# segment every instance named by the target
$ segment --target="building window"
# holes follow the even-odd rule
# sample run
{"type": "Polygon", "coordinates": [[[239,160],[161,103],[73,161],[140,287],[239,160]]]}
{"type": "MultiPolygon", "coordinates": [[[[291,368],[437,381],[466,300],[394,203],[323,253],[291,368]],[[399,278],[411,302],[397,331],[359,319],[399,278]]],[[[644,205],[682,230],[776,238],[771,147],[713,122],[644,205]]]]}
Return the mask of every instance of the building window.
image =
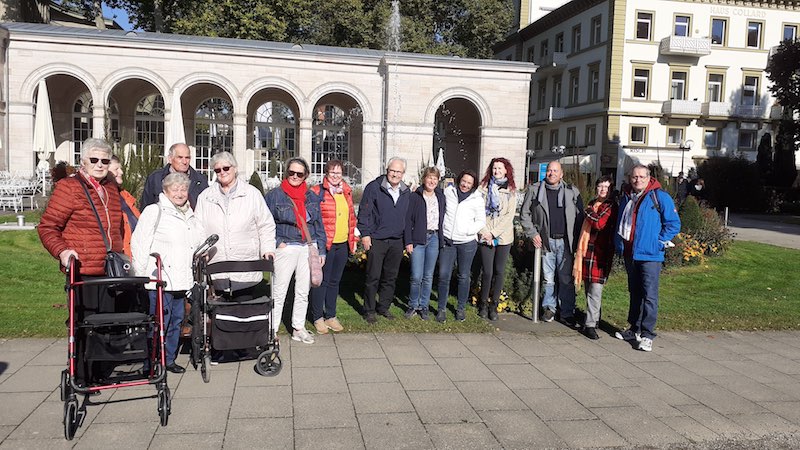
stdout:
{"type": "Polygon", "coordinates": [[[678,15],[675,16],[674,31],[674,36],[681,36],[686,37],[690,36],[691,20],[689,16],[678,15]]]}
{"type": "Polygon", "coordinates": [[[271,161],[275,161],[277,167],[281,167],[280,163],[296,155],[296,139],[295,116],[291,109],[285,104],[277,101],[268,101],[258,107],[254,114],[253,143],[255,170],[261,175],[282,177],[282,171],[278,173],[270,173],[269,168],[271,161]]]}
{"type": "Polygon", "coordinates": [[[562,80],[559,78],[553,78],[553,94],[551,103],[553,107],[562,107],[562,99],[561,101],[562,93],[562,80]]]}
{"type": "Polygon", "coordinates": [[[798,29],[797,25],[789,25],[785,24],[783,28],[783,40],[785,40],[794,41],[797,37],[797,29],[798,29]]]}
{"type": "Polygon", "coordinates": [[[667,145],[674,146],[679,146],[683,141],[684,128],[668,128],[667,141],[667,145]]]}
{"type": "Polygon", "coordinates": [[[720,102],[722,99],[722,91],[723,87],[724,75],[722,74],[714,74],[712,73],[708,75],[707,100],[709,102],[720,102]]]}
{"type": "Polygon", "coordinates": [[[598,100],[599,96],[600,79],[599,72],[599,66],[593,66],[589,68],[589,75],[590,81],[589,86],[588,99],[591,101],[598,100]]]}
{"type": "Polygon", "coordinates": [[[645,144],[646,142],[647,126],[632,126],[631,129],[630,141],[633,143],[645,144]]]}
{"type": "Polygon", "coordinates": [[[719,148],[719,141],[720,131],[717,129],[704,129],[704,148],[714,149],[719,148]]]}
{"type": "Polygon", "coordinates": [[[754,106],[759,104],[759,77],[755,76],[745,76],[743,87],[742,96],[742,105],[754,106]]]}
{"type": "Polygon", "coordinates": [[[601,33],[602,29],[601,20],[601,16],[596,16],[591,19],[591,26],[590,45],[595,45],[601,43],[601,33]]]}
{"type": "Polygon", "coordinates": [[[543,131],[537,131],[534,136],[534,148],[535,150],[539,150],[543,149],[543,131]]]}
{"type": "MultiPolygon", "coordinates": [[[[163,97],[159,94],[151,94],[144,97],[138,102],[135,113],[135,143],[137,150],[147,149],[151,153],[163,154],[164,146],[164,135],[165,131],[164,118],[165,103],[163,97]]],[[[183,120],[176,117],[175,120],[183,120]]]]}
{"type": "Polygon", "coordinates": [[[738,148],[741,150],[752,150],[756,148],[756,144],[757,130],[739,130],[738,148]]]}
{"type": "Polygon", "coordinates": [[[596,125],[587,125],[585,131],[585,146],[592,146],[596,144],[596,125]]]}
{"type": "Polygon", "coordinates": [[[549,54],[549,44],[548,39],[544,39],[544,40],[540,42],[539,51],[539,58],[543,58],[549,54]]]}
{"type": "Polygon", "coordinates": [[[199,105],[195,112],[195,146],[196,150],[195,167],[199,172],[208,173],[211,156],[222,151],[231,152],[233,147],[233,108],[230,102],[221,98],[210,98],[199,105]]]}
{"type": "Polygon", "coordinates": [[[653,14],[645,12],[637,12],[636,39],[651,40],[651,28],[653,20],[653,14]]]}
{"type": "Polygon", "coordinates": [[[686,100],[686,89],[687,73],[680,71],[676,71],[672,73],[671,77],[671,81],[670,100],[686,100]]]}
{"type": "Polygon", "coordinates": [[[349,147],[350,115],[338,106],[330,104],[320,105],[315,109],[312,134],[313,145],[312,150],[311,173],[316,174],[323,174],[326,162],[331,159],[338,159],[347,162],[349,155],[349,147]]]}
{"type": "Polygon", "coordinates": [[[573,105],[579,102],[579,94],[580,74],[578,70],[577,70],[570,73],[570,77],[569,81],[570,85],[569,98],[569,104],[573,105]]]}
{"type": "Polygon", "coordinates": [[[650,70],[646,69],[635,69],[634,72],[633,97],[635,98],[646,99],[648,96],[648,90],[650,70]]]}
{"type": "Polygon", "coordinates": [[[559,135],[559,130],[555,129],[550,131],[550,146],[556,146],[558,145],[559,135]]]}
{"type": "Polygon", "coordinates": [[[576,137],[577,131],[576,127],[568,127],[567,130],[566,143],[567,147],[569,147],[573,148],[577,145],[576,141],[576,137]]]}
{"type": "Polygon", "coordinates": [[[711,26],[711,43],[715,45],[725,45],[726,41],[727,33],[727,20],[719,18],[713,18],[711,26]]]}
{"type": "Polygon", "coordinates": [[[93,126],[93,101],[90,93],[87,91],[80,95],[74,103],[72,116],[73,124],[73,146],[73,158],[72,165],[80,166],[80,156],[82,143],[87,139],[92,136],[93,126]]]}
{"type": "Polygon", "coordinates": [[[572,28],[571,52],[573,53],[577,52],[581,50],[581,25],[579,24],[572,28]]]}
{"type": "Polygon", "coordinates": [[[762,24],[761,22],[749,21],[747,27],[747,33],[746,46],[750,48],[760,48],[761,44],[762,24]]]}
{"type": "Polygon", "coordinates": [[[530,62],[534,62],[535,54],[535,49],[534,47],[530,47],[527,51],[527,61],[530,62]]]}
{"type": "Polygon", "coordinates": [[[543,110],[546,106],[546,84],[543,80],[538,83],[537,107],[538,110],[543,110]]]}
{"type": "Polygon", "coordinates": [[[564,37],[563,33],[558,33],[555,38],[555,43],[554,52],[563,52],[564,50],[564,37]]]}

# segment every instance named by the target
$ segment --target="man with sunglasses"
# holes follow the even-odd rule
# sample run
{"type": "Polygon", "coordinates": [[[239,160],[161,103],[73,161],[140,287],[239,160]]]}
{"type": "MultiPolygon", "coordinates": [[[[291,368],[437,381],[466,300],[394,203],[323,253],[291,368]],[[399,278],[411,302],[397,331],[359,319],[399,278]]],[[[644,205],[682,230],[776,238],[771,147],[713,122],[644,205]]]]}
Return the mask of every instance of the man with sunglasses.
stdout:
{"type": "Polygon", "coordinates": [[[170,146],[168,153],[168,164],[163,167],[151,173],[147,178],[139,206],[140,210],[142,210],[151,204],[158,203],[159,195],[162,191],[162,183],[164,178],[171,173],[184,173],[188,175],[190,179],[189,192],[189,201],[192,208],[196,207],[198,195],[208,187],[208,181],[205,175],[198,172],[190,166],[191,158],[191,152],[188,146],[184,143],[177,143],[170,146]]]}
{"type": "Polygon", "coordinates": [[[390,320],[395,318],[389,310],[394,296],[396,280],[403,255],[405,223],[410,195],[409,187],[401,181],[407,167],[405,159],[394,157],[388,161],[385,174],[372,181],[365,187],[359,208],[357,224],[363,246],[368,256],[364,306],[365,320],[372,325],[377,322],[376,313],[390,320]],[[380,286],[379,301],[375,301],[380,286]]]}

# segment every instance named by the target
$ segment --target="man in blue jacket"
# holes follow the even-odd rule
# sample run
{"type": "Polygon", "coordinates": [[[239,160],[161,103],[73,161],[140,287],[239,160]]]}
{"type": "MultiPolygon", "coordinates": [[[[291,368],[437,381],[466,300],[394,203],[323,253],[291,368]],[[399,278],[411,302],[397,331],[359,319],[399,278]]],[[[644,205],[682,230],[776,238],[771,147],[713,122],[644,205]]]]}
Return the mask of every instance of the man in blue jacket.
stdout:
{"type": "Polygon", "coordinates": [[[208,187],[208,180],[206,176],[196,171],[190,166],[191,158],[191,153],[189,147],[184,143],[177,143],[170,146],[168,153],[168,164],[148,175],[139,205],[139,209],[143,211],[148,205],[158,203],[159,195],[162,191],[162,181],[168,174],[178,172],[187,174],[190,178],[189,193],[189,201],[192,208],[196,207],[197,199],[200,193],[208,187]]]}
{"type": "Polygon", "coordinates": [[[628,319],[630,326],[627,330],[614,334],[616,338],[631,342],[636,341],[639,350],[650,352],[652,348],[658,311],[658,301],[659,279],[665,252],[670,247],[674,246],[671,241],[680,230],[680,220],[672,198],[664,191],[660,189],[660,183],[650,176],[650,170],[645,166],[640,164],[633,167],[630,177],[630,184],[624,190],[620,201],[617,231],[615,238],[617,252],[623,254],[628,278],[630,300],[628,319]]]}
{"type": "Polygon", "coordinates": [[[394,296],[395,284],[403,254],[404,244],[403,240],[410,190],[402,180],[406,167],[406,160],[394,156],[387,163],[386,173],[366,185],[359,207],[357,224],[363,246],[367,254],[367,274],[364,305],[365,320],[372,325],[377,322],[376,313],[390,320],[395,319],[389,310],[394,296]],[[376,294],[380,296],[376,304],[376,294]]]}

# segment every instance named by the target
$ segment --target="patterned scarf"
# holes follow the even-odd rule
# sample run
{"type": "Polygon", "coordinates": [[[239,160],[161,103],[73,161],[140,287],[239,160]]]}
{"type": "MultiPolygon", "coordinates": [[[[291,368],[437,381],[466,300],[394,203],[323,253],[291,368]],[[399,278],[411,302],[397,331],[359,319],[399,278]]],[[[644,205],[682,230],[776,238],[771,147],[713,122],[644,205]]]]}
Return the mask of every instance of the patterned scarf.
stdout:
{"type": "Polygon", "coordinates": [[[337,185],[330,184],[330,180],[328,183],[328,188],[331,195],[342,194],[343,192],[343,182],[339,181],[341,182],[337,185]]]}
{"type": "Polygon", "coordinates": [[[507,178],[496,179],[492,176],[490,179],[488,189],[488,195],[486,207],[486,213],[487,217],[497,218],[501,211],[499,188],[507,187],[507,178]]]}

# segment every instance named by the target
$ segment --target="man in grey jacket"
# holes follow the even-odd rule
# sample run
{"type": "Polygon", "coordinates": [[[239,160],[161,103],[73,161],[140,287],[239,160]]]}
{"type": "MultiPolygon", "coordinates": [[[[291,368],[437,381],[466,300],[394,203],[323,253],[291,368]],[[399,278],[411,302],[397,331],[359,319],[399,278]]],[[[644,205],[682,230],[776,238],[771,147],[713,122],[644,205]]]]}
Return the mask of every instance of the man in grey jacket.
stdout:
{"type": "Polygon", "coordinates": [[[559,161],[553,161],[548,164],[544,183],[538,182],[529,187],[523,202],[520,216],[523,229],[532,240],[535,248],[544,248],[543,270],[545,289],[542,305],[543,310],[542,319],[548,323],[554,319],[557,305],[560,305],[560,319],[566,324],[574,328],[576,322],[574,317],[575,299],[576,295],[572,274],[574,255],[577,248],[579,233],[583,220],[583,205],[579,190],[573,186],[563,182],[563,171],[559,161]]]}

